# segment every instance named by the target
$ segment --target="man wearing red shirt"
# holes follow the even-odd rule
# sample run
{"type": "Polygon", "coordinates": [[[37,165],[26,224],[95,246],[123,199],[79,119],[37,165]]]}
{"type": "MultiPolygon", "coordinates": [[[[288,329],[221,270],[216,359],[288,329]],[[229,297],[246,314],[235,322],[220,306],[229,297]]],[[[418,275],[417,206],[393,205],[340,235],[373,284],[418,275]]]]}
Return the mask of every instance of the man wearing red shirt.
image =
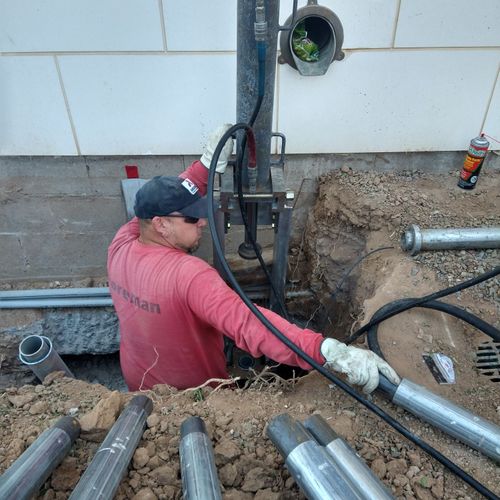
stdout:
{"type": "MultiPolygon", "coordinates": [[[[227,378],[223,334],[232,339],[238,347],[256,357],[264,355],[278,362],[307,369],[312,368],[288,348],[263,325],[210,265],[191,254],[199,245],[208,212],[206,194],[208,170],[215,147],[228,126],[224,126],[215,131],[202,157],[178,177],[157,176],[141,187],[136,196],[135,217],[118,231],[108,250],[108,274],[110,291],[120,324],[120,362],[125,381],[131,391],[148,389],[157,384],[166,384],[181,389],[198,386],[213,378],[227,378]]],[[[394,383],[399,383],[399,377],[387,363],[370,351],[353,347],[292,324],[272,311],[258,307],[272,324],[317,362],[333,370],[345,373],[350,383],[363,386],[364,392],[372,392],[378,385],[380,371],[394,383]]],[[[233,147],[231,139],[220,155],[217,171],[223,174],[233,147]]]]}

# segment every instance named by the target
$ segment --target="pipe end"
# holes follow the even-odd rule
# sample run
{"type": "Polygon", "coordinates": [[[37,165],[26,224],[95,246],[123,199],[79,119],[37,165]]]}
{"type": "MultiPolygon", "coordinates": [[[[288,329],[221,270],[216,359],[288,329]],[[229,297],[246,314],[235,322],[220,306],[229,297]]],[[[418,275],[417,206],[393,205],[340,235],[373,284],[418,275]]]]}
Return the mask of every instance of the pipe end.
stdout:
{"type": "Polygon", "coordinates": [[[79,437],[81,429],[79,422],[75,418],[68,416],[63,416],[54,424],[53,428],[58,428],[64,431],[69,437],[72,444],[79,437]]]}
{"type": "Polygon", "coordinates": [[[133,397],[131,401],[129,402],[129,406],[137,406],[144,410],[148,416],[149,415],[150,415],[152,411],[153,407],[153,403],[151,399],[144,395],[138,395],[133,397]]]}
{"type": "Polygon", "coordinates": [[[201,418],[197,416],[193,416],[185,420],[181,425],[181,439],[190,433],[199,432],[207,434],[206,426],[204,422],[201,418]]]}

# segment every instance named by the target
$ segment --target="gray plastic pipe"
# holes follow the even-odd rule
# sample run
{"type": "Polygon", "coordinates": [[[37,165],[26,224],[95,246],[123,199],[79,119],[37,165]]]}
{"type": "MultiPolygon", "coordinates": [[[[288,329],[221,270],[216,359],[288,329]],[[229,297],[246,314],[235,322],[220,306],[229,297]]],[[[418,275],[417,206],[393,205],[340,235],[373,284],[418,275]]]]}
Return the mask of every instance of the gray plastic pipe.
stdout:
{"type": "Polygon", "coordinates": [[[200,417],[193,416],[184,421],[181,426],[181,439],[179,447],[180,463],[183,492],[183,499],[188,500],[221,500],[222,498],[211,441],[208,436],[204,422],[200,417]]]}
{"type": "Polygon", "coordinates": [[[74,378],[74,376],[55,350],[49,338],[44,336],[30,335],[21,341],[19,345],[19,358],[22,363],[28,366],[38,378],[42,382],[49,373],[56,371],[63,371],[67,377],[74,378]]]}
{"type": "Polygon", "coordinates": [[[51,474],[68,453],[80,433],[80,425],[76,419],[67,416],[61,418],[50,428],[44,431],[32,444],[7,470],[0,478],[0,499],[5,500],[27,500],[33,497],[51,474]]]}
{"type": "Polygon", "coordinates": [[[281,414],[271,420],[267,428],[267,435],[285,459],[285,464],[301,489],[309,500],[348,500],[361,498],[353,489],[324,448],[317,443],[300,423],[293,421],[289,415],[281,414]]]}
{"type": "Polygon", "coordinates": [[[351,485],[362,499],[367,500],[389,500],[394,498],[370,469],[353,450],[328,424],[320,415],[315,414],[307,419],[304,423],[304,427],[308,430],[319,444],[325,448],[332,458],[335,463],[348,479],[351,485]]]}
{"type": "Polygon", "coordinates": [[[391,399],[393,403],[407,410],[414,415],[429,423],[462,442],[483,453],[496,461],[500,463],[500,427],[477,415],[431,392],[424,387],[414,383],[407,379],[403,379],[397,387],[381,376],[382,383],[377,387],[391,399]]]}
{"type": "Polygon", "coordinates": [[[152,400],[142,394],[134,397],[123,411],[108,433],[100,447],[69,498],[75,500],[111,500],[114,496],[126,471],[144,431],[147,417],[151,414],[153,406],[152,400]]]}
{"type": "Polygon", "coordinates": [[[422,250],[442,250],[465,249],[494,248],[500,248],[500,227],[478,228],[429,229],[424,230],[420,229],[418,225],[412,224],[408,228],[401,236],[400,242],[402,249],[414,256],[422,250]]]}

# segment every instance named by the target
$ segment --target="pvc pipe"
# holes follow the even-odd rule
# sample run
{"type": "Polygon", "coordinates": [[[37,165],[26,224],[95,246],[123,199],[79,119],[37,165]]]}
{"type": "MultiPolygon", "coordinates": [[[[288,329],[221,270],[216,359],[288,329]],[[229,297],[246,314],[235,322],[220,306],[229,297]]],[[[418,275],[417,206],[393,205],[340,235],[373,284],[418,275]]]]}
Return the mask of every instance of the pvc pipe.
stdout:
{"type": "Polygon", "coordinates": [[[400,244],[403,250],[410,252],[411,255],[415,255],[422,250],[470,249],[487,248],[500,248],[500,227],[478,228],[426,229],[428,230],[421,230],[418,225],[412,224],[401,236],[400,244]]]}
{"type": "Polygon", "coordinates": [[[144,431],[147,417],[151,414],[153,406],[152,400],[142,394],[134,397],[123,411],[109,432],[69,498],[75,500],[81,500],[112,499],[125,473],[144,431]]]}
{"type": "Polygon", "coordinates": [[[348,479],[350,484],[355,490],[359,497],[365,500],[388,500],[394,498],[366,464],[361,459],[355,452],[328,424],[320,415],[315,414],[306,420],[304,423],[305,428],[310,432],[319,444],[325,448],[339,468],[348,479]]]}
{"type": "Polygon", "coordinates": [[[42,382],[49,373],[56,371],[63,371],[67,377],[74,378],[74,376],[64,362],[53,348],[51,340],[48,337],[35,335],[30,335],[21,341],[19,345],[19,358],[22,363],[28,366],[38,378],[42,382]]]}
{"type": "Polygon", "coordinates": [[[33,497],[51,474],[68,453],[80,433],[80,426],[77,420],[71,417],[66,416],[61,418],[50,428],[44,431],[32,444],[7,470],[0,478],[0,498],[4,500],[27,500],[33,497]]]}
{"type": "Polygon", "coordinates": [[[109,287],[90,287],[88,288],[70,288],[48,289],[13,290],[5,291],[0,291],[0,301],[9,300],[19,300],[56,298],[95,297],[109,297],[109,287]]]}
{"type": "Polygon", "coordinates": [[[181,439],[179,447],[180,463],[183,493],[183,499],[188,500],[221,500],[222,498],[211,441],[208,436],[204,422],[200,417],[193,416],[184,421],[181,426],[181,439]]]}
{"type": "Polygon", "coordinates": [[[271,420],[266,431],[268,436],[284,458],[287,468],[309,500],[347,500],[360,498],[352,488],[324,448],[314,441],[302,425],[293,421],[289,415],[281,414],[271,420]]]}
{"type": "Polygon", "coordinates": [[[392,402],[457,439],[488,456],[494,460],[500,463],[500,427],[477,415],[431,392],[424,387],[414,383],[404,378],[398,386],[392,398],[392,402]]]}
{"type": "Polygon", "coordinates": [[[95,297],[87,297],[83,298],[63,298],[59,299],[55,298],[47,299],[10,300],[0,301],[0,309],[15,309],[38,308],[62,308],[85,307],[111,307],[113,304],[111,298],[95,297]]]}

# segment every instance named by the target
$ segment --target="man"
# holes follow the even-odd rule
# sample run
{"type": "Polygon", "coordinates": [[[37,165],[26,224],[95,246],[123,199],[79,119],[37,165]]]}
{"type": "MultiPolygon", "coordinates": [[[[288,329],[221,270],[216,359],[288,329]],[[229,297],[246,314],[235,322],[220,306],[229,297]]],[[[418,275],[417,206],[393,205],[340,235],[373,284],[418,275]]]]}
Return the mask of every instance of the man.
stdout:
{"type": "MultiPolygon", "coordinates": [[[[166,384],[181,389],[198,386],[210,379],[227,378],[223,334],[232,339],[238,347],[257,357],[264,355],[278,362],[307,369],[312,368],[269,332],[211,266],[191,254],[199,245],[208,212],[206,193],[208,174],[213,152],[220,138],[229,126],[222,126],[213,133],[202,157],[178,177],[158,176],[148,182],[137,191],[135,207],[136,216],[119,230],[108,249],[108,272],[110,291],[120,324],[120,361],[123,374],[130,391],[148,389],[157,384],[166,384]]],[[[387,363],[370,351],[346,345],[333,339],[325,339],[319,334],[292,324],[273,312],[260,307],[263,314],[284,334],[318,363],[345,374],[351,384],[361,385],[366,393],[372,392],[378,385],[380,371],[394,383],[399,383],[399,377],[387,363]]],[[[230,139],[219,157],[217,171],[223,174],[233,146],[230,139]]]]}

